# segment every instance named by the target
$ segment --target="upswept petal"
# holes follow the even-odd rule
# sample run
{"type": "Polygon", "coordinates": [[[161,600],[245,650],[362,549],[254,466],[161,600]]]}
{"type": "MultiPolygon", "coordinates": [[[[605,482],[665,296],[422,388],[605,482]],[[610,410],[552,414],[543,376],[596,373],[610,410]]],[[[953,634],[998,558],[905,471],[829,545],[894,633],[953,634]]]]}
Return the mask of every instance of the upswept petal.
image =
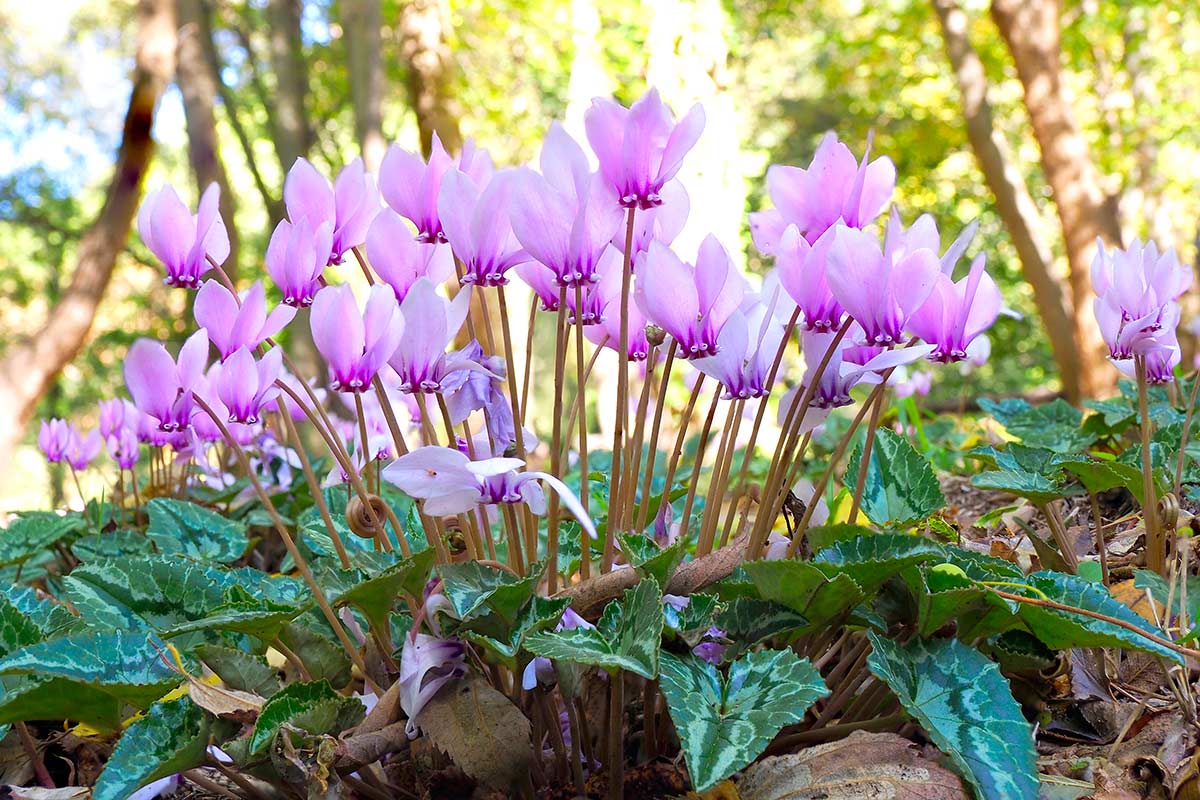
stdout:
{"type": "Polygon", "coordinates": [[[323,222],[335,220],[336,212],[334,193],[327,179],[306,159],[302,157],[296,160],[286,176],[283,193],[289,219],[294,223],[302,219],[307,219],[311,227],[315,228],[323,222]]]}

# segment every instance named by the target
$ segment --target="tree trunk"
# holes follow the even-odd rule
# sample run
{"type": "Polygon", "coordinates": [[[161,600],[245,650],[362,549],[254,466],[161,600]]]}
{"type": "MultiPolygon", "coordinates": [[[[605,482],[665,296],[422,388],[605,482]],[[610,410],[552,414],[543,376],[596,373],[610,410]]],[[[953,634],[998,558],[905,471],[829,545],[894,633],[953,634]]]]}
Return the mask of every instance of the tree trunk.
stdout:
{"type": "Polygon", "coordinates": [[[377,171],[387,147],[382,128],[382,106],[385,81],[381,54],[382,46],[381,32],[382,24],[381,0],[343,0],[342,7],[343,24],[347,52],[348,72],[351,100],[354,107],[356,136],[366,169],[373,173],[377,171]]]}
{"type": "Polygon", "coordinates": [[[289,170],[297,158],[306,156],[311,148],[313,137],[305,110],[305,99],[308,85],[307,68],[304,56],[301,30],[302,0],[268,0],[267,17],[270,28],[268,35],[272,70],[275,79],[274,112],[275,128],[274,142],[283,172],[289,170]]]}
{"type": "Polygon", "coordinates": [[[940,22],[947,53],[960,91],[968,138],[989,188],[995,197],[998,212],[1018,253],[1026,279],[1033,289],[1035,303],[1051,344],[1065,395],[1077,404],[1082,398],[1080,361],[1069,306],[1058,277],[1052,272],[1053,257],[1041,234],[1041,220],[1023,177],[1012,161],[1003,137],[994,127],[992,109],[987,97],[988,85],[984,67],[968,36],[968,19],[956,0],[932,0],[940,22]]]}
{"type": "Polygon", "coordinates": [[[408,0],[402,6],[400,14],[400,26],[403,53],[408,66],[408,92],[411,106],[417,118],[423,152],[428,156],[435,131],[448,152],[455,153],[460,149],[462,142],[453,90],[454,65],[447,34],[450,24],[447,0],[408,0]]]}
{"type": "Polygon", "coordinates": [[[141,197],[143,182],[153,151],[152,126],[157,102],[175,69],[176,25],[174,0],[140,0],[137,13],[137,48],[130,99],[115,167],[101,211],[79,242],[75,271],[65,292],[49,313],[45,325],[31,338],[8,349],[0,364],[0,469],[7,463],[37,403],[62,368],[78,353],[87,337],[97,309],[112,276],[117,257],[124,247],[141,197]]]}
{"type": "Polygon", "coordinates": [[[220,188],[220,210],[230,238],[230,256],[223,267],[235,281],[238,265],[239,238],[235,222],[235,201],[218,147],[214,102],[218,92],[216,77],[211,70],[203,45],[204,29],[202,23],[204,12],[200,0],[177,0],[176,9],[179,23],[176,77],[183,99],[188,140],[188,156],[197,183],[197,197],[214,181],[220,188]]]}
{"type": "Polygon", "coordinates": [[[990,11],[1011,53],[1024,90],[1024,101],[1041,154],[1041,163],[1053,195],[1068,258],[1072,308],[1072,320],[1081,360],[1080,389],[1092,397],[1109,390],[1115,385],[1116,373],[1105,361],[1106,351],[1092,312],[1093,291],[1090,279],[1090,264],[1098,237],[1110,244],[1120,244],[1121,235],[1115,202],[1103,191],[1085,139],[1073,115],[1062,77],[1058,0],[993,0],[990,11]]]}

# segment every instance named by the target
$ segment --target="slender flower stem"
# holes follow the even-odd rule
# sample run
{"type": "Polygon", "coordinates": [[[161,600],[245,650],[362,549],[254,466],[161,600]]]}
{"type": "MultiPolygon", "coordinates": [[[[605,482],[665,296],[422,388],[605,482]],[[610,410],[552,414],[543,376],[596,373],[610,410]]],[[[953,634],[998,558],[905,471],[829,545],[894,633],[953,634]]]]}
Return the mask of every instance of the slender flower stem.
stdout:
{"type": "Polygon", "coordinates": [[[1109,573],[1107,547],[1104,532],[1104,524],[1097,495],[1089,490],[1088,495],[1095,527],[1096,545],[1100,561],[1102,582],[1104,586],[1109,586],[1109,573]]]}
{"type": "Polygon", "coordinates": [[[376,374],[372,383],[379,404],[396,449],[397,456],[407,454],[409,451],[398,424],[391,402],[381,378],[376,374]]]}
{"type": "MultiPolygon", "coordinates": [[[[560,456],[563,445],[562,412],[563,394],[561,390],[565,368],[566,337],[569,332],[566,325],[566,287],[561,287],[555,327],[556,343],[554,373],[554,390],[550,472],[557,476],[562,474],[561,467],[566,460],[560,456]]],[[[549,498],[547,522],[547,570],[550,595],[556,591],[558,576],[559,497],[555,491],[549,498]]],[[[586,546],[581,553],[580,570],[582,579],[590,577],[590,550],[586,546]]]]}
{"type": "MultiPolygon", "coordinates": [[[[669,460],[664,483],[664,502],[668,499],[671,492],[676,472],[686,441],[686,436],[694,410],[700,395],[705,379],[704,374],[699,373],[680,422],[671,456],[669,460]]],[[[638,510],[638,527],[644,531],[649,513],[649,496],[644,494],[638,510]]]]}
{"type": "MultiPolygon", "coordinates": [[[[361,458],[364,466],[370,463],[371,456],[368,444],[368,434],[365,411],[360,393],[355,392],[354,397],[356,414],[360,439],[359,445],[361,458]]],[[[369,491],[374,494],[378,494],[379,488],[377,484],[373,484],[372,476],[369,470],[364,470],[367,475],[367,486],[369,491]]]]}
{"type": "Polygon", "coordinates": [[[579,498],[585,512],[589,507],[589,482],[587,432],[587,413],[584,346],[583,299],[582,285],[576,280],[574,288],[576,332],[575,340],[575,353],[577,388],[577,397],[576,402],[580,410],[578,418],[578,453],[580,472],[580,485],[579,498]]]}
{"type": "MultiPolygon", "coordinates": [[[[574,429],[580,410],[580,397],[577,393],[575,398],[572,402],[571,408],[566,418],[566,424],[564,429],[563,444],[560,455],[561,463],[565,463],[568,457],[574,429]]],[[[585,382],[589,379],[593,369],[602,352],[604,346],[610,339],[606,336],[594,350],[585,368],[583,378],[585,382]]]]}
{"type": "Polygon", "coordinates": [[[366,260],[360,250],[359,246],[355,246],[351,248],[363,274],[369,285],[373,286],[376,282],[366,260]]]}
{"type": "Polygon", "coordinates": [[[1143,480],[1143,511],[1146,540],[1145,556],[1147,568],[1161,575],[1165,575],[1166,565],[1166,543],[1159,525],[1157,514],[1157,495],[1155,490],[1151,448],[1151,435],[1148,405],[1148,389],[1145,359],[1141,356],[1135,356],[1135,371],[1138,390],[1143,480]]]}
{"type": "MultiPolygon", "coordinates": [[[[637,510],[633,517],[635,530],[645,530],[646,521],[643,513],[647,506],[658,453],[657,449],[662,419],[666,403],[666,396],[678,342],[672,338],[667,351],[656,402],[654,418],[652,422],[646,469],[644,469],[641,490],[641,498],[637,505],[637,510]]],[[[670,487],[663,489],[669,495],[670,487]]],[[[650,384],[648,376],[646,385],[650,384]]],[[[633,476],[636,480],[636,471],[633,476]]]]}
{"type": "Polygon", "coordinates": [[[530,312],[527,329],[525,355],[520,406],[521,414],[517,424],[524,425],[528,407],[528,393],[530,381],[531,368],[533,360],[533,346],[536,323],[538,315],[538,301],[535,297],[530,303],[530,312]]]}
{"type": "Polygon", "coordinates": [[[646,416],[651,392],[655,384],[653,377],[656,359],[656,347],[651,345],[646,363],[646,373],[639,399],[633,433],[626,459],[627,463],[626,475],[622,482],[623,495],[619,500],[622,511],[622,518],[627,520],[631,528],[634,520],[634,505],[638,483],[638,473],[641,465],[646,416]]]}
{"type": "Polygon", "coordinates": [[[728,411],[717,456],[710,477],[710,482],[705,504],[703,523],[695,554],[698,558],[711,552],[732,460],[741,419],[744,400],[738,399],[731,404],[728,411]]]}
{"type": "Polygon", "coordinates": [[[87,509],[87,500],[82,489],[76,469],[72,465],[68,465],[73,479],[74,484],[80,497],[83,509],[87,509]]]}
{"type": "MultiPolygon", "coordinates": [[[[619,497],[622,456],[628,406],[628,380],[629,306],[632,276],[632,250],[636,207],[630,207],[627,213],[620,302],[620,322],[618,346],[618,369],[617,410],[613,439],[610,496],[619,497]]],[[[623,522],[618,506],[615,516],[611,508],[607,528],[607,539],[611,541],[616,529],[621,528],[623,522]]],[[[605,558],[605,571],[611,567],[611,559],[605,558]]],[[[609,546],[606,541],[606,553],[609,546]]]]}
{"type": "Polygon", "coordinates": [[[689,486],[680,525],[680,536],[686,536],[689,528],[690,518],[696,495],[700,476],[709,439],[709,433],[711,429],[719,402],[721,393],[719,388],[714,392],[711,404],[700,434],[696,455],[693,463],[689,486]]]}
{"type": "Polygon", "coordinates": [[[210,256],[206,254],[206,259],[211,267],[217,274],[220,281],[238,301],[240,306],[240,298],[235,286],[227,272],[223,269],[222,265],[218,263],[210,256]]]}
{"type": "MultiPolygon", "coordinates": [[[[512,345],[511,328],[504,284],[497,287],[497,293],[506,363],[506,380],[509,390],[512,415],[514,420],[514,435],[518,456],[524,460],[528,457],[524,436],[524,429],[520,421],[525,417],[518,401],[519,388],[517,384],[514,352],[512,345]]],[[[518,516],[525,539],[526,554],[531,562],[536,560],[537,544],[537,527],[533,519],[532,513],[528,506],[522,505],[518,516]]]]}
{"type": "Polygon", "coordinates": [[[351,563],[344,544],[333,521],[322,490],[311,465],[298,431],[282,398],[277,397],[280,418],[282,419],[285,430],[301,462],[302,470],[311,493],[317,506],[326,529],[334,546],[343,569],[351,569],[351,563]]]}
{"type": "Polygon", "coordinates": [[[1194,373],[1193,378],[1193,384],[1188,403],[1178,452],[1173,489],[1175,496],[1179,498],[1182,488],[1182,475],[1186,457],[1185,449],[1190,436],[1190,430],[1197,399],[1197,392],[1200,387],[1200,373],[1194,373]]]}
{"type": "Polygon", "coordinates": [[[861,505],[862,498],[870,465],[870,460],[877,429],[879,425],[885,394],[881,392],[873,404],[860,459],[851,507],[847,522],[852,525],[856,524],[861,505]]]}
{"type": "Polygon", "coordinates": [[[793,313],[786,326],[765,383],[766,392],[762,397],[750,433],[740,468],[738,480],[739,485],[745,484],[751,462],[753,457],[758,435],[768,407],[771,393],[775,385],[779,367],[800,315],[800,311],[798,307],[793,313]]]}
{"type": "Polygon", "coordinates": [[[362,657],[344,629],[337,615],[333,610],[320,586],[271,500],[251,468],[248,458],[231,434],[225,423],[200,396],[195,396],[194,401],[210,417],[230,446],[272,521],[275,527],[324,616],[336,635],[351,661],[377,694],[382,695],[383,691],[371,678],[362,657]]]}

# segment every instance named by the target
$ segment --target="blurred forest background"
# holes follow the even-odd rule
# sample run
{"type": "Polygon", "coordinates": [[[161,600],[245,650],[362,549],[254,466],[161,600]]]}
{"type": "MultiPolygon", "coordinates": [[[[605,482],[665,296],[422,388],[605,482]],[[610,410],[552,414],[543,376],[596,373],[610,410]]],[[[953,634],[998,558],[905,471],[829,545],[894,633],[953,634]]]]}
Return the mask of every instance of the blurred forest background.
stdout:
{"type": "Polygon", "coordinates": [[[744,214],[770,204],[763,177],[769,163],[807,164],[822,133],[833,129],[858,154],[873,130],[873,152],[894,158],[899,175],[896,199],[907,223],[924,211],[936,214],[945,244],[972,218],[982,222],[973,252],[982,248],[1016,318],[1002,318],[993,332],[992,362],[965,381],[952,368],[938,371],[932,401],[954,403],[961,396],[1060,391],[1073,400],[1110,388],[1115,373],[1101,358],[1092,324],[1088,268],[1096,237],[1115,243],[1150,236],[1195,264],[1200,216],[1200,5],[1193,1],[1036,0],[347,0],[0,0],[0,336],[0,509],[45,504],[54,486],[31,444],[37,416],[75,417],[94,425],[96,401],[120,389],[123,353],[138,335],[181,340],[191,325],[187,294],[162,286],[160,269],[129,226],[143,190],[169,180],[194,204],[199,186],[219,181],[242,282],[263,276],[262,254],[280,208],[282,176],[298,155],[331,175],[360,152],[374,169],[389,142],[426,149],[435,130],[452,151],[470,137],[505,165],[531,162],[548,123],[559,118],[582,141],[582,115],[593,96],[611,94],[628,104],[653,84],[679,112],[696,100],[706,104],[708,127],[682,176],[691,196],[693,219],[679,249],[688,258],[705,232],[713,231],[756,272],[766,267],[750,245],[744,214]]]}

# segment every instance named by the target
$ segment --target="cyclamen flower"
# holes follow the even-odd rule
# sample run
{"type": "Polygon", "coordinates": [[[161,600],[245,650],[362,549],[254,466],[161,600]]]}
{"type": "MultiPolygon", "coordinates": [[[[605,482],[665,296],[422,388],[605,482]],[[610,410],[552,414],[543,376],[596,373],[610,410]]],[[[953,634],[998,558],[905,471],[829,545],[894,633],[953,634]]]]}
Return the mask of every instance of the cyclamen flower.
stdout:
{"type": "MultiPolygon", "coordinates": [[[[935,345],[921,345],[889,350],[874,348],[863,348],[850,342],[847,335],[834,350],[825,368],[819,376],[813,375],[837,334],[804,332],[802,336],[802,346],[807,366],[803,386],[807,386],[815,379],[818,383],[811,402],[811,408],[827,409],[851,404],[850,390],[859,383],[878,383],[882,372],[890,368],[919,361],[933,351],[935,345]],[[863,363],[855,363],[856,354],[863,363]],[[865,350],[857,355],[854,350],[865,350]]],[[[780,407],[782,417],[793,398],[785,398],[780,407]]]]}
{"type": "Polygon", "coordinates": [[[346,252],[364,242],[368,228],[381,207],[379,193],[371,176],[367,174],[361,158],[357,158],[341,170],[332,188],[324,176],[306,159],[298,158],[288,173],[284,186],[284,200],[290,221],[294,224],[305,218],[313,229],[326,222],[331,224],[330,250],[323,255],[327,264],[340,264],[346,252]]]}
{"type": "Polygon", "coordinates": [[[165,185],[147,195],[139,210],[137,221],[139,234],[146,245],[163,264],[167,271],[164,284],[196,289],[200,284],[201,276],[212,269],[208,259],[220,265],[228,258],[230,251],[228,234],[219,212],[219,186],[212,182],[201,196],[197,215],[193,216],[172,187],[165,185]]]}
{"type": "Polygon", "coordinates": [[[140,444],[136,432],[129,428],[121,428],[119,431],[107,437],[107,448],[110,456],[122,470],[130,470],[135,467],[140,455],[140,444]]]}
{"type": "Polygon", "coordinates": [[[725,631],[716,627],[711,627],[703,634],[703,640],[692,649],[692,654],[711,665],[720,665],[728,646],[725,642],[729,641],[725,631]]]}
{"type": "Polygon", "coordinates": [[[1001,293],[994,280],[985,271],[985,255],[980,253],[972,262],[969,273],[956,283],[945,271],[936,276],[933,291],[908,321],[908,330],[936,348],[929,356],[930,361],[944,363],[960,362],[968,358],[968,348],[972,341],[994,323],[1003,302],[1001,293]]]}
{"type": "Polygon", "coordinates": [[[400,307],[406,323],[403,333],[392,352],[389,362],[400,378],[400,391],[407,393],[440,393],[443,389],[443,383],[450,374],[458,370],[477,368],[476,363],[468,359],[453,359],[445,351],[465,322],[470,306],[470,286],[460,290],[452,302],[438,294],[433,283],[423,277],[415,282],[400,307]]]}
{"type": "Polygon", "coordinates": [[[594,283],[599,277],[596,267],[602,254],[621,224],[621,211],[613,201],[612,190],[596,175],[591,174],[583,150],[558,123],[554,123],[546,137],[541,156],[542,175],[524,167],[513,175],[511,218],[513,232],[530,256],[553,271],[558,284],[569,287],[581,283],[594,283]]]}
{"type": "Polygon", "coordinates": [[[332,221],[313,223],[303,218],[294,223],[284,220],[280,221],[270,239],[265,258],[267,270],[275,284],[282,290],[284,303],[291,306],[304,307],[311,305],[316,294],[324,285],[322,275],[328,261],[328,255],[332,246],[332,221]]]}
{"type": "MultiPolygon", "coordinates": [[[[679,180],[675,179],[664,184],[661,193],[663,204],[635,213],[633,240],[631,254],[635,255],[648,249],[650,242],[656,240],[669,246],[682,231],[688,219],[690,211],[690,202],[688,194],[679,180]]],[[[612,240],[613,245],[619,252],[624,253],[626,245],[626,225],[619,224],[612,240]]]]}
{"type": "Polygon", "coordinates": [[[314,301],[311,316],[312,336],[318,350],[329,364],[332,390],[344,392],[361,392],[366,390],[375,376],[396,350],[405,329],[405,319],[397,305],[393,293],[388,287],[377,284],[371,288],[364,312],[360,312],[352,290],[347,284],[322,289],[314,301]]]}
{"type": "Polygon", "coordinates": [[[1123,250],[1114,248],[1110,254],[1099,239],[1091,270],[1092,283],[1096,294],[1118,310],[1124,322],[1150,319],[1149,327],[1156,330],[1163,323],[1159,317],[1167,305],[1182,295],[1191,285],[1193,278],[1192,271],[1180,265],[1172,248],[1161,254],[1153,241],[1143,244],[1137,238],[1129,247],[1123,250]]]}
{"type": "MultiPolygon", "coordinates": [[[[447,364],[459,364],[470,362],[467,366],[450,371],[440,381],[452,424],[461,426],[475,410],[483,410],[490,439],[497,452],[505,452],[515,440],[516,429],[509,398],[503,390],[506,368],[504,358],[499,356],[485,356],[479,343],[473,340],[463,348],[447,355],[447,364]]],[[[532,437],[525,437],[527,447],[532,437]]]]}
{"type": "Polygon", "coordinates": [[[1168,302],[1162,308],[1153,309],[1141,317],[1128,319],[1118,304],[1119,300],[1115,292],[1109,292],[1095,299],[1093,308],[1101,334],[1109,348],[1111,358],[1118,362],[1131,359],[1157,347],[1159,334],[1164,330],[1174,334],[1180,318],[1180,307],[1175,302],[1168,302]]]}
{"type": "Polygon", "coordinates": [[[704,128],[705,118],[703,108],[696,103],[677,124],[655,88],[651,90],[628,109],[609,99],[596,97],[585,115],[584,122],[588,140],[599,161],[601,174],[615,192],[621,207],[647,209],[662,205],[662,187],[677,174],[686,155],[697,142],[704,128]]]}
{"type": "Polygon", "coordinates": [[[64,459],[76,436],[73,426],[67,421],[56,418],[41,421],[38,437],[38,445],[49,463],[58,463],[64,459]]]}
{"type": "Polygon", "coordinates": [[[465,646],[457,638],[441,639],[414,631],[405,638],[401,656],[399,681],[400,687],[400,704],[407,717],[406,732],[409,738],[415,738],[419,728],[417,719],[424,707],[446,683],[465,674],[465,646]]]}
{"type": "Polygon", "coordinates": [[[380,278],[393,289],[397,301],[402,302],[413,284],[421,277],[426,277],[438,285],[454,275],[453,256],[448,248],[421,242],[414,238],[408,226],[400,216],[390,209],[384,209],[376,217],[367,232],[365,247],[370,264],[380,278]]]}
{"type": "Polygon", "coordinates": [[[228,418],[230,422],[253,424],[260,422],[263,406],[278,395],[279,389],[275,384],[280,372],[283,351],[277,347],[272,348],[257,361],[246,347],[241,347],[222,364],[216,382],[216,391],[229,413],[228,418]]]}
{"type": "Polygon", "coordinates": [[[93,430],[85,437],[73,430],[70,443],[64,455],[64,460],[75,470],[85,470],[99,453],[103,445],[99,431],[93,430]]]}
{"type": "Polygon", "coordinates": [[[909,375],[904,367],[899,367],[893,375],[892,385],[897,398],[903,398],[913,396],[925,396],[930,393],[932,382],[932,374],[926,370],[917,371],[909,375]]]}
{"type": "Polygon", "coordinates": [[[493,166],[490,157],[485,150],[475,148],[470,141],[466,142],[456,165],[435,133],[432,139],[430,156],[427,162],[419,155],[391,145],[380,166],[380,186],[384,199],[394,211],[411,221],[417,228],[417,242],[436,244],[447,242],[438,211],[438,199],[444,175],[456,166],[478,186],[486,185],[492,176],[493,166]]]}
{"type": "Polygon", "coordinates": [[[861,162],[857,161],[847,146],[839,141],[835,133],[829,132],[823,138],[808,168],[774,165],[767,170],[767,184],[775,209],[750,214],[750,227],[755,246],[765,254],[774,254],[788,225],[795,225],[808,242],[815,244],[826,231],[838,223],[853,228],[864,228],[878,216],[894,191],[896,174],[894,164],[885,156],[868,163],[870,144],[861,162]]]}
{"type": "Polygon", "coordinates": [[[724,247],[710,234],[701,243],[694,267],[683,262],[671,250],[654,241],[638,261],[637,272],[641,300],[647,317],[674,337],[679,345],[677,356],[687,359],[715,355],[719,348],[718,337],[725,323],[741,303],[746,289],[745,280],[736,269],[724,247]]]}
{"type": "Polygon", "coordinates": [[[397,459],[382,470],[384,478],[412,497],[424,500],[425,512],[435,516],[447,516],[470,511],[478,504],[514,504],[524,502],[534,514],[540,515],[546,512],[545,494],[537,482],[544,482],[559,494],[564,506],[576,517],[582,527],[592,538],[596,537],[595,527],[573,492],[557,478],[547,473],[528,471],[519,473],[514,471],[525,464],[521,459],[499,457],[473,461],[464,453],[455,449],[437,446],[423,446],[397,459]]]}
{"type": "MultiPolygon", "coordinates": [[[[619,350],[621,330],[621,293],[623,277],[623,253],[610,246],[603,255],[599,266],[600,281],[585,292],[583,314],[584,336],[597,345],[603,345],[614,351],[619,350]]],[[[626,358],[637,363],[646,360],[649,352],[649,344],[646,329],[649,322],[643,309],[644,298],[638,290],[642,284],[640,278],[635,282],[634,292],[641,300],[628,303],[626,358]]],[[[572,319],[575,313],[574,292],[568,292],[567,297],[572,319]]]]}
{"type": "Polygon", "coordinates": [[[173,359],[160,342],[142,338],[136,341],[129,351],[124,366],[124,374],[127,387],[137,408],[157,420],[159,429],[168,433],[185,430],[189,427],[194,408],[192,389],[203,374],[208,355],[209,343],[206,331],[201,329],[188,338],[179,351],[178,360],[173,359]]]}
{"type": "Polygon", "coordinates": [[[828,254],[837,229],[830,228],[810,245],[795,225],[788,225],[779,241],[775,254],[776,272],[780,283],[802,312],[804,328],[811,331],[834,331],[841,326],[845,312],[830,290],[826,275],[828,254]]]}
{"type": "Polygon", "coordinates": [[[99,424],[98,428],[102,437],[107,438],[118,433],[122,428],[135,426],[137,412],[132,403],[122,398],[114,398],[99,403],[99,424]]]}
{"type": "Polygon", "coordinates": [[[460,283],[487,286],[500,286],[509,282],[505,272],[529,258],[512,232],[509,216],[511,173],[498,174],[483,189],[464,172],[453,170],[444,176],[438,198],[438,211],[443,229],[456,257],[462,262],[464,272],[460,283]]]}
{"type": "Polygon", "coordinates": [[[766,382],[784,334],[783,328],[774,318],[770,307],[761,303],[756,303],[749,311],[736,310],[723,328],[718,338],[719,350],[717,355],[695,360],[693,364],[696,368],[719,381],[725,389],[724,399],[743,399],[763,397],[770,392],[766,382]]]}
{"type": "Polygon", "coordinates": [[[268,314],[266,310],[265,293],[261,281],[256,281],[249,290],[242,294],[241,301],[218,281],[206,281],[197,294],[193,311],[198,325],[207,330],[210,342],[216,347],[222,362],[240,348],[254,349],[264,341],[280,332],[295,316],[295,308],[287,305],[279,305],[268,314]]]}
{"type": "MultiPolygon", "coordinates": [[[[1181,361],[1181,350],[1177,341],[1175,331],[1162,330],[1150,340],[1144,343],[1141,354],[1145,361],[1147,383],[1152,385],[1169,383],[1174,380],[1174,369],[1181,361]]],[[[1131,378],[1136,376],[1135,366],[1129,361],[1119,361],[1115,364],[1124,374],[1131,378]]]]}
{"type": "Polygon", "coordinates": [[[533,291],[540,304],[541,311],[556,312],[560,304],[561,289],[554,271],[540,263],[533,260],[516,265],[515,272],[533,291]]]}
{"type": "Polygon", "coordinates": [[[826,275],[833,296],[863,329],[868,343],[891,345],[903,342],[903,331],[911,315],[918,310],[931,294],[940,274],[939,259],[934,251],[926,248],[906,250],[898,217],[893,216],[889,223],[882,252],[873,235],[852,228],[838,227],[829,251],[826,275]]]}

